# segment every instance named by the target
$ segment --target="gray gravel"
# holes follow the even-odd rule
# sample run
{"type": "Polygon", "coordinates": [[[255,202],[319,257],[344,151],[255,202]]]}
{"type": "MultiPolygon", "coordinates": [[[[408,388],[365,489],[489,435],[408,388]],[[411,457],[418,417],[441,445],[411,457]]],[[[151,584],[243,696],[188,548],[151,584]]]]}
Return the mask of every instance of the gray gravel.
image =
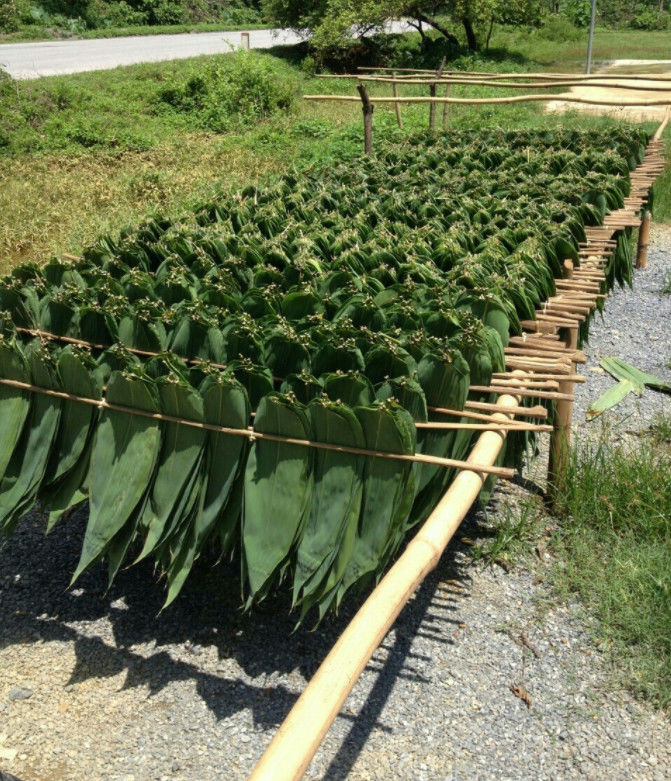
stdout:
{"type": "MultiPolygon", "coordinates": [[[[87,573],[72,591],[66,589],[78,555],[85,518],[81,512],[45,538],[37,516],[25,520],[12,540],[0,550],[0,769],[24,779],[243,779],[355,609],[352,604],[339,621],[317,632],[292,631],[285,598],[277,598],[251,616],[238,612],[238,578],[234,569],[200,570],[176,603],[159,616],[163,592],[153,584],[149,565],[123,571],[108,594],[103,570],[87,573]]],[[[520,778],[666,779],[671,777],[671,725],[668,718],[613,687],[607,668],[589,630],[589,619],[578,604],[559,605],[547,601],[546,568],[554,564],[543,556],[510,572],[472,565],[463,545],[456,539],[435,572],[421,586],[370,663],[309,769],[309,778],[515,779],[520,778]]],[[[579,387],[577,425],[588,402],[612,381],[589,368],[600,355],[613,352],[660,376],[669,377],[669,300],[658,295],[665,273],[671,273],[671,233],[654,233],[648,271],[637,273],[636,293],[616,292],[609,302],[605,326],[595,324],[589,348],[588,385],[579,387]],[[613,323],[621,333],[613,342],[607,332],[613,323]]],[[[665,401],[649,391],[639,404],[612,412],[624,427],[643,424],[665,401]]],[[[474,513],[458,536],[481,534],[484,516],[474,513]]],[[[506,483],[497,493],[498,504],[521,489],[506,483]]]]}
{"type": "MultiPolygon", "coordinates": [[[[584,423],[586,410],[590,403],[617,382],[599,366],[600,360],[608,356],[616,356],[671,384],[671,295],[661,293],[665,282],[671,279],[671,230],[666,226],[652,226],[647,269],[634,270],[634,287],[614,290],[608,299],[603,315],[603,323],[599,314],[592,322],[589,341],[584,350],[588,359],[586,366],[579,367],[580,372],[589,376],[586,384],[576,386],[576,402],[574,406],[574,422],[579,425],[584,423]]],[[[625,401],[604,415],[602,422],[624,431],[636,430],[645,427],[661,412],[671,413],[671,396],[646,389],[644,396],[640,398],[631,393],[625,401]]],[[[599,425],[598,418],[587,426],[595,430],[599,425]]]]}

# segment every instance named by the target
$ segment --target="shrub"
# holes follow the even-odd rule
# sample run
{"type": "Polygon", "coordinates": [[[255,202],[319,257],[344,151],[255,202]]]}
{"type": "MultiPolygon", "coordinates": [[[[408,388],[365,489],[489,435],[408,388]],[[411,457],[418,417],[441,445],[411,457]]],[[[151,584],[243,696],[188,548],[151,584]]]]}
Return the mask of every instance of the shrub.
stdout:
{"type": "Polygon", "coordinates": [[[583,35],[580,29],[567,16],[560,14],[551,14],[546,16],[541,27],[538,30],[538,35],[545,39],[560,42],[579,40],[583,35]]]}
{"type": "Polygon", "coordinates": [[[293,105],[297,86],[288,68],[268,57],[250,52],[239,52],[207,64],[181,83],[164,85],[158,92],[158,104],[169,105],[181,113],[191,114],[199,127],[218,132],[239,125],[247,125],[259,119],[267,118],[276,112],[289,110],[293,105]]]}
{"type": "Polygon", "coordinates": [[[19,16],[15,1],[16,0],[0,0],[0,32],[12,32],[18,29],[19,25],[19,16]]]}
{"type": "Polygon", "coordinates": [[[635,12],[630,21],[630,26],[635,29],[644,30],[666,30],[669,26],[669,14],[666,12],[659,12],[640,4],[636,6],[635,12]]]}

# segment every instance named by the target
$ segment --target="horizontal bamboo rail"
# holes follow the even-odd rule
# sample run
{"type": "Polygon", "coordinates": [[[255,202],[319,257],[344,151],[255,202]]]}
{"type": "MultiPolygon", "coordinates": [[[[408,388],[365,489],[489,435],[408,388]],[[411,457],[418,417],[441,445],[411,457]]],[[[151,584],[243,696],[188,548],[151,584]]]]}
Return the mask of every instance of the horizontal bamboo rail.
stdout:
{"type": "MultiPolygon", "coordinates": [[[[483,467],[494,464],[500,452],[505,436],[503,432],[485,432],[478,439],[468,459],[470,468],[461,471],[432,513],[397,561],[357,613],[317,671],[281,726],[251,774],[250,781],[295,781],[302,776],[320,743],[374,652],[417,587],[431,570],[435,568],[443,552],[483,486],[483,467]]],[[[512,395],[499,398],[497,416],[502,420],[506,419],[517,402],[512,395]]]]}
{"type": "MultiPolygon", "coordinates": [[[[671,77],[657,74],[642,74],[604,73],[588,74],[557,72],[540,72],[494,73],[482,71],[466,71],[445,69],[444,74],[482,78],[499,79],[517,79],[532,78],[540,80],[548,79],[553,80],[568,79],[586,81],[597,79],[617,80],[617,79],[671,82],[671,77]]],[[[431,74],[436,72],[429,69],[396,68],[384,67],[358,66],[358,70],[364,72],[387,72],[417,74],[431,74]]]]}
{"type": "MultiPolygon", "coordinates": [[[[240,429],[220,426],[147,411],[115,404],[103,400],[82,397],[64,392],[48,389],[19,381],[0,378],[0,384],[52,397],[84,404],[101,409],[117,411],[161,422],[170,422],[190,427],[233,436],[244,437],[250,441],[263,440],[349,454],[415,463],[431,464],[447,468],[462,469],[470,468],[467,462],[459,460],[416,453],[412,455],[365,449],[303,439],[293,438],[258,432],[250,428],[240,429]]],[[[488,466],[485,473],[511,479],[514,475],[514,470],[501,467],[488,466]]]]}
{"type": "Polygon", "coordinates": [[[330,79],[342,79],[355,80],[373,83],[400,85],[409,85],[454,84],[476,86],[482,86],[505,89],[527,89],[531,87],[542,89],[552,89],[578,86],[582,88],[603,88],[653,92],[671,92],[671,83],[667,85],[646,85],[613,83],[609,81],[561,80],[550,81],[534,80],[510,82],[493,79],[484,79],[462,78],[453,75],[429,76],[414,79],[382,76],[367,76],[344,74],[331,75],[327,74],[319,74],[317,78],[330,79]]]}
{"type": "MultiPolygon", "coordinates": [[[[381,103],[443,103],[463,105],[508,104],[530,102],[538,102],[558,100],[562,102],[621,107],[640,107],[671,106],[671,95],[666,100],[642,100],[638,101],[604,100],[593,98],[582,98],[566,95],[547,95],[532,94],[528,95],[517,96],[478,98],[430,97],[420,96],[390,96],[368,97],[370,104],[381,103]]],[[[360,97],[345,95],[304,95],[304,100],[319,101],[327,101],[360,102],[360,97]]]]}

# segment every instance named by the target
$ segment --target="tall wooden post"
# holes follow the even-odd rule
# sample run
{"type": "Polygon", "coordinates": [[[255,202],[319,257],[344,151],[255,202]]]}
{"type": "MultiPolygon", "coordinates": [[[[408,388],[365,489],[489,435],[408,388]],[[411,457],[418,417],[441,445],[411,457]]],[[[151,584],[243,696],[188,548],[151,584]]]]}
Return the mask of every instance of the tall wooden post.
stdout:
{"type": "Polygon", "coordinates": [[[372,154],[372,118],[374,106],[370,101],[365,85],[361,84],[357,86],[362,102],[362,108],[364,127],[364,152],[368,155],[372,154]]]}
{"type": "Polygon", "coordinates": [[[643,215],[638,237],[637,254],[635,267],[639,269],[647,267],[647,256],[651,217],[651,212],[647,209],[643,215]]]}
{"type": "MultiPolygon", "coordinates": [[[[435,123],[435,114],[436,104],[432,101],[429,106],[429,129],[434,131],[435,123]]],[[[445,65],[446,59],[444,56],[436,73],[437,78],[441,78],[445,65]]],[[[432,82],[429,86],[430,98],[436,98],[436,83],[432,82]]]]}
{"type": "MultiPolygon", "coordinates": [[[[553,430],[550,440],[548,471],[548,497],[552,505],[556,504],[560,498],[566,484],[566,472],[570,455],[570,439],[572,420],[573,402],[566,400],[557,400],[553,422],[553,430]]],[[[566,329],[565,343],[568,349],[577,350],[578,340],[578,327],[566,329]]],[[[562,394],[574,395],[574,383],[560,380],[558,390],[562,394]]],[[[573,277],[574,263],[570,260],[565,260],[563,264],[563,272],[564,278],[569,279],[573,277]]],[[[575,374],[575,363],[572,361],[570,374],[575,374]]]]}

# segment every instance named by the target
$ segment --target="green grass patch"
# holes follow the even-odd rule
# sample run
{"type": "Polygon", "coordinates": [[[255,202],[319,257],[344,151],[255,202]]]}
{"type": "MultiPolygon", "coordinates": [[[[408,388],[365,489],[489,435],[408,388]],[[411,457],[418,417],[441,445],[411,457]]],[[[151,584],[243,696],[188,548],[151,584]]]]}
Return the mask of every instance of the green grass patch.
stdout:
{"type": "Polygon", "coordinates": [[[598,618],[597,631],[605,645],[621,683],[664,709],[671,706],[671,418],[660,420],[634,444],[616,444],[608,433],[599,442],[578,447],[573,453],[565,493],[562,498],[558,551],[566,566],[557,568],[556,582],[560,591],[578,593],[590,612],[598,618]]]}
{"type": "Polygon", "coordinates": [[[539,539],[549,529],[541,497],[534,495],[528,495],[513,503],[507,496],[500,506],[496,507],[492,519],[487,518],[488,522],[484,529],[478,529],[478,541],[462,540],[469,544],[471,556],[475,561],[490,565],[497,564],[507,571],[531,552],[539,539]]]}

